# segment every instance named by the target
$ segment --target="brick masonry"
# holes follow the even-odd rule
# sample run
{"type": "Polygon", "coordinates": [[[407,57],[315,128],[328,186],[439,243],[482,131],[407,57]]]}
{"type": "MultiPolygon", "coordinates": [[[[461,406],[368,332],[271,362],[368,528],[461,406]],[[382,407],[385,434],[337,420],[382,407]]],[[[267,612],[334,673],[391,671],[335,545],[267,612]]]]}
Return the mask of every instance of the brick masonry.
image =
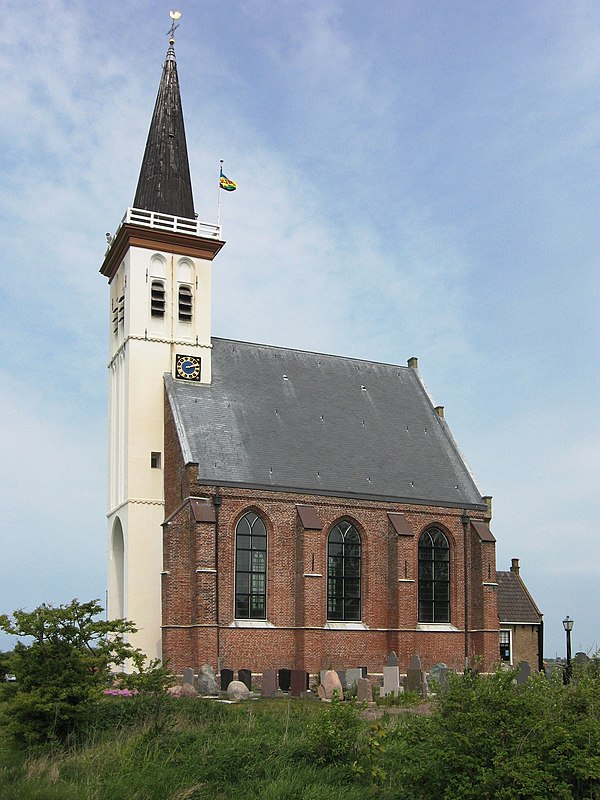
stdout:
{"type": "MultiPolygon", "coordinates": [[[[437,661],[461,671],[467,655],[472,665],[477,657],[485,670],[498,660],[498,624],[494,542],[482,541],[470,523],[463,527],[463,509],[413,504],[392,503],[244,488],[206,486],[198,483],[197,465],[184,465],[175,428],[167,403],[165,417],[165,512],[162,589],[163,655],[175,672],[207,662],[215,667],[247,668],[256,673],[268,668],[302,669],[314,673],[321,669],[367,666],[370,672],[381,672],[387,652],[397,651],[401,671],[406,671],[411,656],[418,653],[426,670],[437,661]],[[362,624],[362,630],[333,630],[326,628],[327,540],[330,529],[342,518],[350,519],[362,537],[362,624]],[[267,527],[267,621],[273,627],[245,628],[234,624],[235,527],[240,518],[250,509],[260,516],[267,527]],[[418,537],[432,524],[444,531],[450,544],[450,617],[452,626],[445,630],[422,630],[418,625],[418,537]],[[217,523],[196,522],[188,498],[205,496],[211,504],[217,492],[221,497],[217,523]],[[324,529],[304,530],[295,504],[314,505],[324,529]],[[387,512],[403,512],[415,535],[396,535],[387,512]]],[[[484,520],[484,510],[467,510],[471,520],[484,520]]]]}

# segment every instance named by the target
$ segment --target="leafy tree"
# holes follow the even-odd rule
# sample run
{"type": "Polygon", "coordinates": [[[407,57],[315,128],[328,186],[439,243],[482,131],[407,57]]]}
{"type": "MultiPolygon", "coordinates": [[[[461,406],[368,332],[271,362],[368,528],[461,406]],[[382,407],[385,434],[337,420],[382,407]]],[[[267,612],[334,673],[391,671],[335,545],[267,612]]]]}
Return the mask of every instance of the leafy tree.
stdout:
{"type": "Polygon", "coordinates": [[[17,642],[11,661],[11,670],[15,673],[18,683],[17,693],[6,702],[4,722],[9,733],[20,742],[31,743],[64,739],[75,727],[85,704],[100,697],[103,689],[111,684],[114,671],[129,661],[137,672],[137,690],[144,689],[144,676],[150,686],[167,683],[167,673],[156,661],[146,665],[143,653],[128,643],[124,637],[136,630],[134,623],[124,619],[104,620],[99,617],[103,610],[98,600],[82,603],[75,599],[68,604],[57,606],[43,604],[32,611],[16,610],[11,617],[0,615],[0,629],[17,636],[30,638],[30,643],[17,642]]]}
{"type": "Polygon", "coordinates": [[[4,681],[7,674],[11,673],[11,666],[12,652],[4,652],[0,651],[0,681],[4,681]]]}

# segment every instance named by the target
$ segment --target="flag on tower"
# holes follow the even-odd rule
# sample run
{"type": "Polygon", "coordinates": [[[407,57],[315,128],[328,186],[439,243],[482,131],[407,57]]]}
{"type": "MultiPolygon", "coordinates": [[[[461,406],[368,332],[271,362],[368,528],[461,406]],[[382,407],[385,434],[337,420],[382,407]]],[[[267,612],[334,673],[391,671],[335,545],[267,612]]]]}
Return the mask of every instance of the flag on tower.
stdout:
{"type": "Polygon", "coordinates": [[[235,182],[226,177],[223,172],[221,167],[220,175],[220,179],[219,184],[220,184],[220,188],[226,191],[232,191],[236,190],[237,186],[235,182]]]}

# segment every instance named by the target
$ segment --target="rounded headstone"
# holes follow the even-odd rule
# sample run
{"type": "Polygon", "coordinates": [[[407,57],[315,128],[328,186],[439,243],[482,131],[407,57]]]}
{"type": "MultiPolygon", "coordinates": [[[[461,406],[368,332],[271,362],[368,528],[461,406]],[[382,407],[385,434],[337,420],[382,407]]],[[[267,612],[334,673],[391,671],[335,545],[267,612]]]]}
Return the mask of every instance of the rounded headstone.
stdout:
{"type": "Polygon", "coordinates": [[[247,687],[244,683],[240,681],[234,680],[229,685],[227,689],[227,694],[230,699],[235,700],[244,700],[250,698],[250,692],[247,687]]]}
{"type": "Polygon", "coordinates": [[[321,699],[328,700],[332,699],[335,691],[337,691],[339,698],[343,700],[343,690],[341,682],[337,673],[335,670],[326,670],[322,676],[321,682],[318,689],[318,692],[321,699]]]}
{"type": "Polygon", "coordinates": [[[182,684],[179,695],[181,697],[196,697],[198,693],[192,684],[187,682],[182,684]]]}

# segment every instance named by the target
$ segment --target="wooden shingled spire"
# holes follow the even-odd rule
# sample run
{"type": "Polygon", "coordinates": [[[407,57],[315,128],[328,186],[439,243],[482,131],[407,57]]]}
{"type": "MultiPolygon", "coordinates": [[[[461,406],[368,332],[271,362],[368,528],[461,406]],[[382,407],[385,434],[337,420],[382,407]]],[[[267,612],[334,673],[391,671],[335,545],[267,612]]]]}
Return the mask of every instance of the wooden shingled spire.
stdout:
{"type": "Polygon", "coordinates": [[[154,109],[134,200],[134,207],[140,209],[193,219],[195,215],[183,115],[172,31],[171,36],[154,109]]]}

